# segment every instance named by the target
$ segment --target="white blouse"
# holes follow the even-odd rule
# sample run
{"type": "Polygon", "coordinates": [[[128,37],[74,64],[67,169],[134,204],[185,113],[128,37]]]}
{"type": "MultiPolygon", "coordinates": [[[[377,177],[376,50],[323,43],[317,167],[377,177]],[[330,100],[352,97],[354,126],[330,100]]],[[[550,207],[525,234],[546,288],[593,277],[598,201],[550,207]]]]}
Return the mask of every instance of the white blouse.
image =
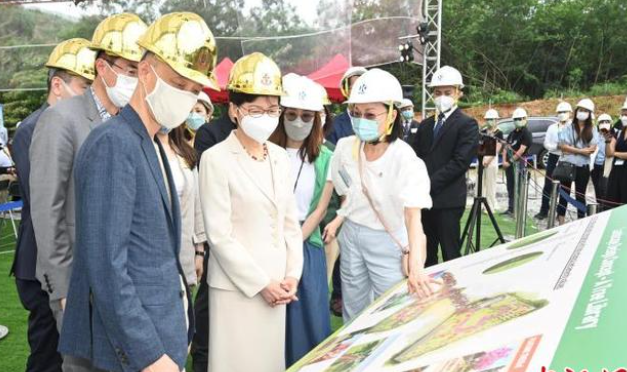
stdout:
{"type": "Polygon", "coordinates": [[[333,182],[336,192],[342,196],[346,196],[346,204],[337,213],[355,223],[377,230],[385,230],[362,191],[362,187],[357,156],[361,156],[363,167],[364,183],[375,206],[389,227],[395,231],[404,229],[405,224],[404,215],[405,208],[413,208],[428,209],[432,207],[432,200],[430,196],[430,181],[426,167],[423,161],[417,157],[412,148],[405,141],[398,140],[391,143],[383,155],[375,161],[367,161],[360,143],[354,135],[340,140],[337,145],[332,159],[329,179],[333,182]]]}

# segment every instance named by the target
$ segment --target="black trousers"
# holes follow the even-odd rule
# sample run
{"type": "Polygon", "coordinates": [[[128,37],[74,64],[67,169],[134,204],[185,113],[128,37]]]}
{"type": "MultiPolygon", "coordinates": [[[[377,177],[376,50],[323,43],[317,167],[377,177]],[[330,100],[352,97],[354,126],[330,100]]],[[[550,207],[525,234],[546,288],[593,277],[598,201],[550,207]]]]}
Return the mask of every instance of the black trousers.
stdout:
{"type": "MultiPolygon", "coordinates": [[[[615,203],[627,204],[627,165],[622,165],[620,166],[614,165],[609,177],[608,184],[608,189],[607,196],[609,200],[615,203]]],[[[613,208],[617,206],[616,204],[611,204],[608,208],[613,208]]]]}
{"type": "Polygon", "coordinates": [[[29,311],[28,324],[28,341],[30,348],[30,354],[28,357],[25,372],[62,372],[62,357],[57,351],[59,336],[55,319],[49,305],[49,298],[47,293],[41,289],[41,285],[39,281],[35,280],[30,280],[16,279],[16,285],[18,294],[21,302],[24,308],[29,311]]]}
{"type": "Polygon", "coordinates": [[[546,168],[546,176],[544,180],[544,185],[542,193],[542,201],[541,205],[540,214],[547,215],[549,210],[549,205],[552,188],[552,181],[551,179],[556,166],[560,156],[553,154],[549,154],[548,160],[546,168]]]}
{"type": "MultiPolygon", "coordinates": [[[[194,304],[195,332],[192,342],[191,349],[192,363],[193,372],[207,372],[208,368],[208,345],[209,323],[209,299],[207,279],[208,265],[208,254],[206,254],[203,264],[203,273],[196,296],[194,304]]],[[[209,252],[208,248],[205,244],[205,252],[209,252]]]]}
{"type": "MultiPolygon", "coordinates": [[[[590,170],[587,165],[580,167],[576,167],[576,171],[575,178],[574,182],[577,195],[575,199],[585,205],[586,205],[586,200],[585,195],[588,183],[590,179],[590,170]]],[[[566,199],[560,196],[559,204],[558,209],[558,216],[565,216],[567,208],[567,203],[566,199]]],[[[570,194],[572,185],[568,183],[562,182],[561,185],[565,192],[570,194]]],[[[586,212],[577,211],[578,218],[586,218],[586,212]]]]}
{"type": "Polygon", "coordinates": [[[332,274],[332,280],[333,288],[331,298],[334,299],[341,299],[342,297],[341,283],[340,266],[340,257],[339,255],[337,259],[335,262],[334,268],[332,274]]]}
{"type": "Polygon", "coordinates": [[[598,203],[601,210],[605,209],[605,206],[602,200],[606,200],[607,192],[607,186],[608,178],[603,177],[604,169],[604,165],[595,164],[593,169],[591,173],[591,177],[592,181],[595,191],[597,203],[598,203]]]}
{"type": "Polygon", "coordinates": [[[438,262],[438,247],[440,246],[442,250],[442,255],[444,262],[457,258],[461,256],[460,227],[460,221],[464,212],[464,207],[455,208],[422,210],[422,221],[427,241],[427,257],[425,267],[436,265],[438,262]]]}

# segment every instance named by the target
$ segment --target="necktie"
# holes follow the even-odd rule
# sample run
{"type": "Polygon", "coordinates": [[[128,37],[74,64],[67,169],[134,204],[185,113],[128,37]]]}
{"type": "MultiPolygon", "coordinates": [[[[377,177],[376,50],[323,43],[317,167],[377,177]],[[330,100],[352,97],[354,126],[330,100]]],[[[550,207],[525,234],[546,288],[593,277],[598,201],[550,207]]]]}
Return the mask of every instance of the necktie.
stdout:
{"type": "Polygon", "coordinates": [[[438,116],[438,120],[433,130],[433,137],[434,139],[437,138],[439,132],[444,123],[445,115],[444,113],[440,113],[438,116]]]}

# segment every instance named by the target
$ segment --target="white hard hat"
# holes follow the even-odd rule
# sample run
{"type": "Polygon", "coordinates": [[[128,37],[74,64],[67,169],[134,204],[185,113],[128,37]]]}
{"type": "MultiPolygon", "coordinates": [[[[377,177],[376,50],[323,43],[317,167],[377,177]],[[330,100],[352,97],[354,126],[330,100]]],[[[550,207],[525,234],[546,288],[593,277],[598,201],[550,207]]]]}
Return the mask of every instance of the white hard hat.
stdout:
{"type": "Polygon", "coordinates": [[[409,107],[413,107],[414,105],[412,101],[410,99],[404,98],[401,103],[399,107],[399,109],[403,109],[409,107]]]}
{"type": "Polygon", "coordinates": [[[591,99],[585,98],[578,102],[577,107],[585,109],[593,113],[594,113],[595,109],[595,105],[594,103],[591,99]]]}
{"type": "Polygon", "coordinates": [[[328,105],[332,104],[328,96],[328,93],[326,89],[320,84],[314,81],[313,82],[319,90],[321,95],[322,95],[323,105],[328,105]]]}
{"type": "Polygon", "coordinates": [[[518,108],[513,112],[512,119],[517,119],[526,118],[529,116],[524,108],[518,108]]]}
{"type": "Polygon", "coordinates": [[[627,110],[627,99],[626,99],[623,105],[622,110],[627,110]]]}
{"type": "Polygon", "coordinates": [[[309,78],[292,73],[291,73],[284,76],[282,80],[285,95],[281,97],[280,102],[283,107],[306,110],[313,111],[319,111],[323,110],[323,96],[322,92],[316,84],[309,78]]]}
{"type": "Polygon", "coordinates": [[[347,69],[342,78],[340,82],[340,89],[343,96],[348,98],[349,92],[349,85],[348,83],[350,78],[356,76],[360,76],[366,73],[367,69],[363,67],[355,66],[347,69]]]}
{"type": "Polygon", "coordinates": [[[353,76],[360,76],[364,74],[368,71],[366,68],[358,66],[354,66],[347,69],[344,74],[341,80],[341,83],[345,83],[343,82],[353,76]]]}
{"type": "Polygon", "coordinates": [[[379,69],[371,69],[360,77],[356,82],[349,97],[348,104],[369,103],[375,103],[379,102],[384,103],[393,102],[396,106],[400,105],[403,99],[403,93],[401,85],[397,79],[393,75],[386,71],[379,69]]]}
{"type": "Polygon", "coordinates": [[[494,109],[489,109],[485,114],[484,119],[488,120],[493,119],[499,119],[500,117],[498,111],[494,109]]]}
{"type": "Polygon", "coordinates": [[[612,117],[608,114],[603,114],[599,116],[598,121],[599,122],[607,121],[611,122],[612,121],[612,117]]]}
{"type": "Polygon", "coordinates": [[[463,80],[461,73],[456,69],[452,67],[448,66],[444,66],[435,72],[429,85],[430,88],[445,86],[455,86],[460,88],[460,89],[464,87],[463,80]]]}
{"type": "Polygon", "coordinates": [[[564,112],[573,112],[572,106],[567,102],[560,102],[557,106],[556,111],[557,113],[564,112]]]}
{"type": "Polygon", "coordinates": [[[205,92],[201,91],[199,95],[197,100],[205,105],[207,109],[212,110],[213,112],[214,107],[212,103],[210,98],[205,92]]]}

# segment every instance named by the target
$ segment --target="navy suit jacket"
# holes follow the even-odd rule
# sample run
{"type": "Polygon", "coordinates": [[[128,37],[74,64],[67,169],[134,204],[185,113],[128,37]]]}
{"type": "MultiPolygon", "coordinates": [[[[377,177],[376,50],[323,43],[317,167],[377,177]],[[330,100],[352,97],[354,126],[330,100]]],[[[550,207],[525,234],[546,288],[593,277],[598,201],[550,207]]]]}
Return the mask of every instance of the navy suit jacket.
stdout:
{"type": "MultiPolygon", "coordinates": [[[[137,114],[130,106],[125,106],[120,114],[92,131],[81,148],[75,167],[76,203],[76,241],[73,266],[59,347],[60,353],[88,359],[95,367],[109,371],[138,372],[166,354],[183,369],[194,326],[190,292],[186,282],[184,291],[181,283],[185,278],[178,259],[181,237],[179,204],[167,159],[164,164],[167,176],[165,181],[153,140],[137,114]],[[189,328],[187,328],[184,301],[188,303],[189,328]],[[170,201],[165,182],[173,192],[170,201]]],[[[164,159],[163,149],[158,145],[164,159]]]]}
{"type": "Polygon", "coordinates": [[[13,139],[12,150],[12,155],[18,174],[18,184],[23,204],[16,248],[13,265],[11,271],[17,279],[28,280],[36,280],[35,274],[37,258],[37,247],[31,218],[30,201],[30,165],[29,150],[36,125],[40,116],[49,105],[46,103],[22,121],[13,139]]]}
{"type": "Polygon", "coordinates": [[[431,185],[431,195],[433,202],[433,209],[462,208],[466,205],[467,190],[465,175],[477,151],[479,140],[479,133],[477,121],[458,108],[446,120],[434,139],[434,133],[435,119],[433,115],[419,124],[417,132],[409,138],[409,142],[419,158],[425,162],[429,174],[431,185]]]}
{"type": "Polygon", "coordinates": [[[346,111],[341,114],[335,117],[333,121],[333,128],[331,132],[327,135],[326,140],[336,145],[340,139],[354,135],[352,124],[350,117],[346,111]]]}

